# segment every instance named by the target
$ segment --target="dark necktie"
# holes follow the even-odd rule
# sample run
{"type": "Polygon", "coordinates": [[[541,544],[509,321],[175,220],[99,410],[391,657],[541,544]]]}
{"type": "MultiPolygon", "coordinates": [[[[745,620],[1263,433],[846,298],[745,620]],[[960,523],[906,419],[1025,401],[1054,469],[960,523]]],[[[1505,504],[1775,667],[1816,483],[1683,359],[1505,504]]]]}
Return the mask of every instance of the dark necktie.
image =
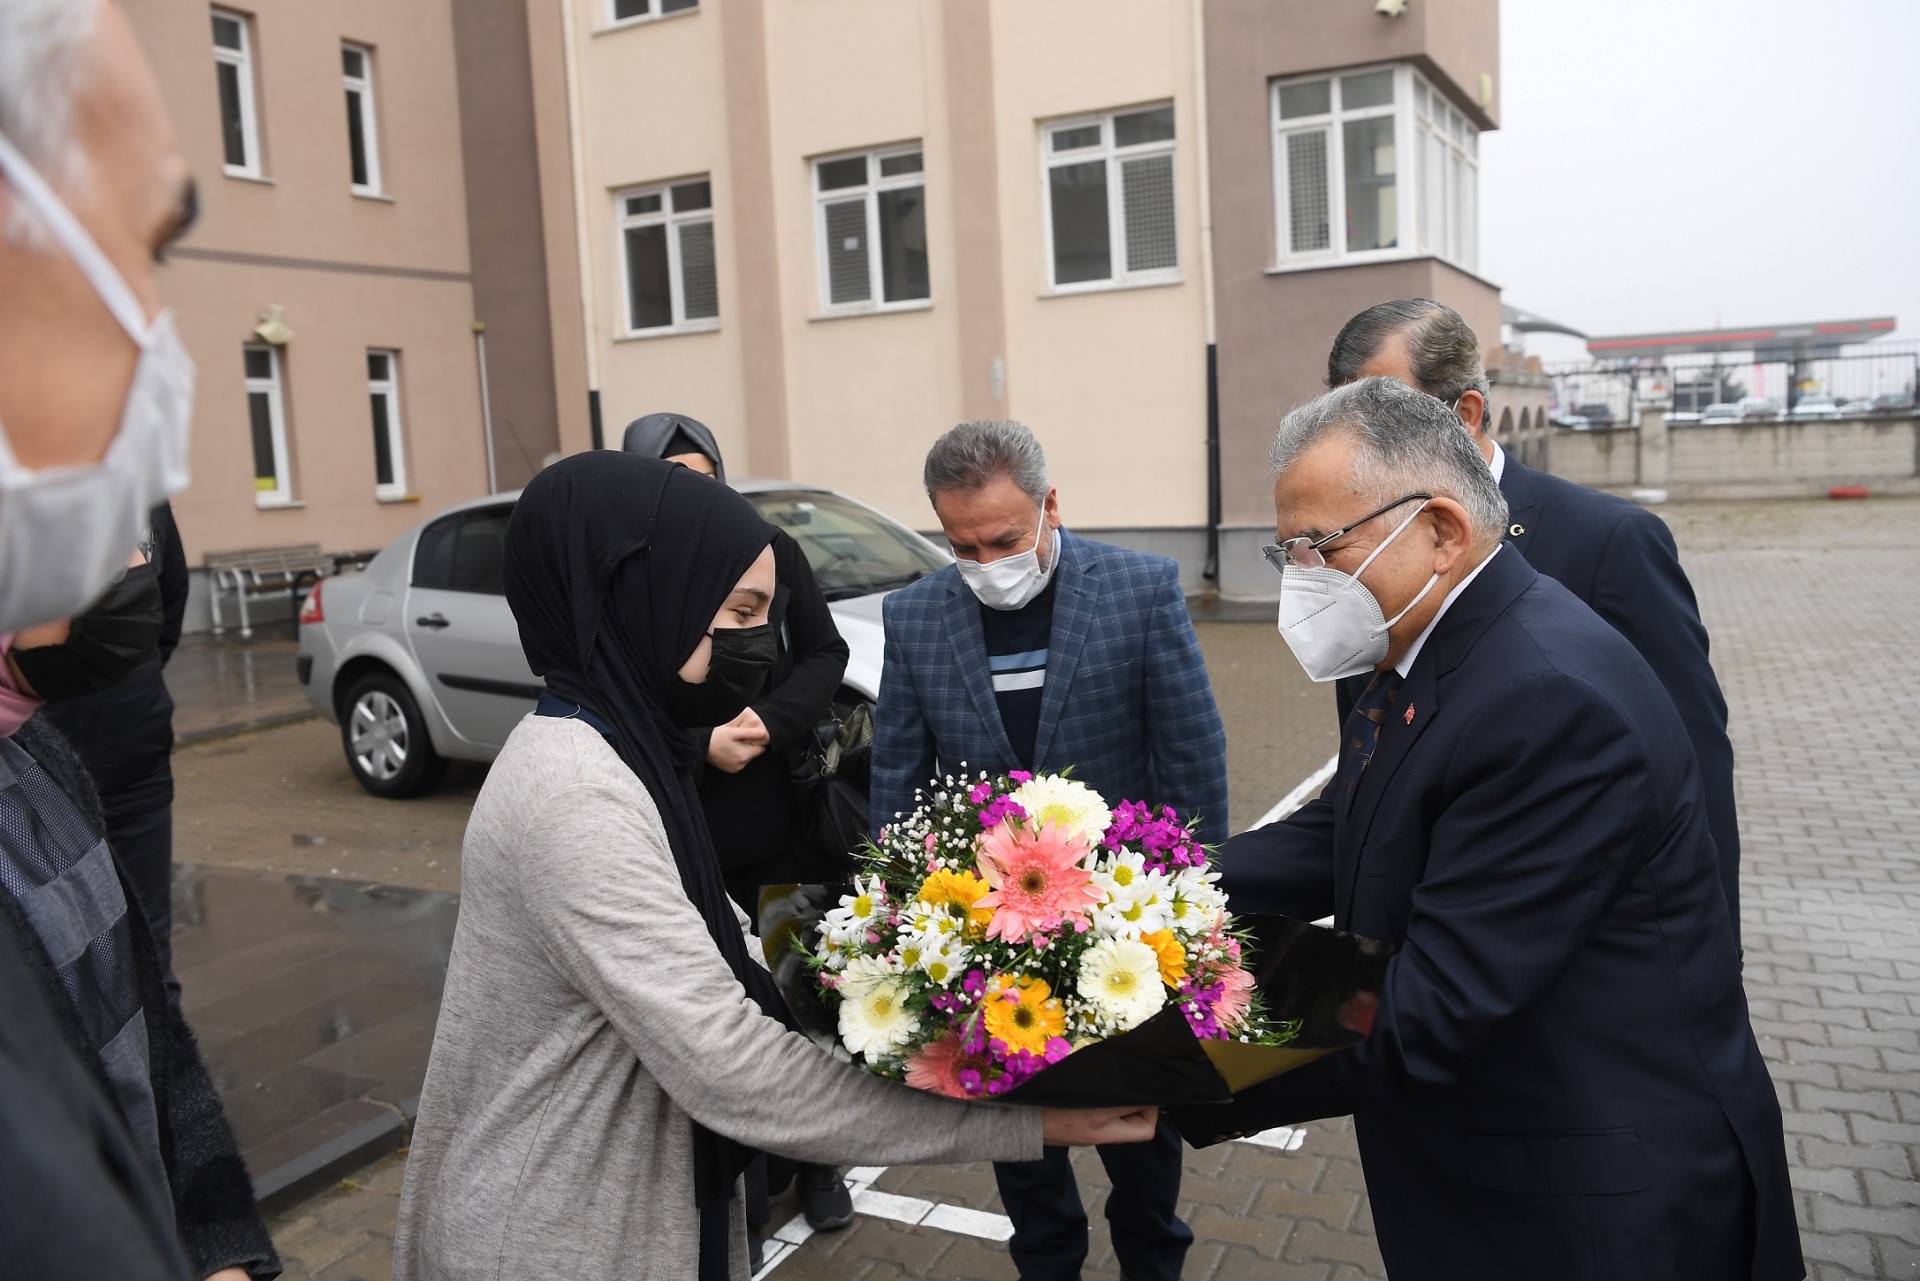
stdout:
{"type": "Polygon", "coordinates": [[[1346,754],[1357,759],[1349,763],[1344,804],[1350,809],[1360,781],[1377,747],[1382,726],[1403,679],[1397,671],[1390,668],[1377,672],[1346,721],[1343,746],[1346,754]]]}

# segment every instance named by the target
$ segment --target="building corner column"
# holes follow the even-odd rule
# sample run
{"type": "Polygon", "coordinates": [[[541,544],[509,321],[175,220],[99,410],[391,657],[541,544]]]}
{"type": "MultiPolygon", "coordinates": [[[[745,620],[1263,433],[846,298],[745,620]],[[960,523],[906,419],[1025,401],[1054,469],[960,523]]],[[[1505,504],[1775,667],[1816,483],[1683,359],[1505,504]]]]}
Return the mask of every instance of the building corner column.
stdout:
{"type": "Polygon", "coordinates": [[[942,25],[951,170],[951,206],[955,239],[961,405],[965,418],[1007,418],[1009,405],[1004,290],[999,201],[991,14],[989,0],[942,0],[942,25]]]}
{"type": "Polygon", "coordinates": [[[741,344],[741,364],[748,448],[747,472],[783,479],[791,474],[781,282],[773,169],[764,0],[719,0],[731,177],[732,228],[741,344]]]}

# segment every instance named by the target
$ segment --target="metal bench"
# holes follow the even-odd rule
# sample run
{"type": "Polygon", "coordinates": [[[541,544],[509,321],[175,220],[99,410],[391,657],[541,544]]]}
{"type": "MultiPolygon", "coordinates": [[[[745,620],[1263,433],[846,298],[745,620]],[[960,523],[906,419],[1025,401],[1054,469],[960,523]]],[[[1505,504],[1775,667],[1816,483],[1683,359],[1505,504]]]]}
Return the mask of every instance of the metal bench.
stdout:
{"type": "Polygon", "coordinates": [[[276,591],[287,591],[297,614],[301,588],[336,572],[336,557],[322,553],[318,543],[289,546],[207,553],[203,564],[209,575],[211,612],[214,635],[222,634],[221,596],[229,590],[236,595],[240,616],[240,637],[250,639],[252,632],[248,611],[248,597],[276,591]]]}

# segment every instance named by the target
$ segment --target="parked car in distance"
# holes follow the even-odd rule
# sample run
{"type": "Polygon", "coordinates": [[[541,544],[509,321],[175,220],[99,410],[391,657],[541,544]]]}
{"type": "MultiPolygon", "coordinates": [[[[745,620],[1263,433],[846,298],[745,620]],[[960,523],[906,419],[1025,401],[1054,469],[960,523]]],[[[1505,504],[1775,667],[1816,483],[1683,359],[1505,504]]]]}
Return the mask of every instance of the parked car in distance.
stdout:
{"type": "MultiPolygon", "coordinates": [[[[436,784],[450,758],[490,762],[544,688],[526,662],[502,583],[504,540],[517,492],[462,503],[407,532],[376,555],[363,572],[324,579],[309,595],[300,615],[297,673],[311,704],[339,729],[351,772],[369,792],[390,799],[416,795],[436,784]]],[[[842,703],[876,699],[883,651],[880,604],[884,595],[950,563],[947,551],[864,504],[824,488],[785,481],[731,481],[771,524],[791,535],[805,552],[851,654],[840,695],[842,703]]]]}
{"type": "Polygon", "coordinates": [[[1912,413],[1915,408],[1915,394],[1910,391],[1883,393],[1874,397],[1872,403],[1873,411],[1879,413],[1912,413]]]}
{"type": "Polygon", "coordinates": [[[1726,402],[1710,404],[1701,412],[1700,421],[1704,424],[1716,424],[1737,423],[1744,418],[1740,405],[1726,402]]]}
{"type": "Polygon", "coordinates": [[[1665,420],[1669,425],[1680,424],[1690,424],[1702,421],[1703,413],[1696,411],[1673,411],[1665,413],[1665,420]]]}
{"type": "Polygon", "coordinates": [[[1802,396],[1787,415],[1790,420],[1811,420],[1836,418],[1840,416],[1840,408],[1831,396],[1819,393],[1802,396]]]}
{"type": "Polygon", "coordinates": [[[1574,414],[1558,414],[1552,416],[1551,421],[1554,426],[1569,430],[1587,430],[1592,426],[1585,418],[1574,414]]]}
{"type": "Polygon", "coordinates": [[[1575,414],[1586,421],[1591,429],[1610,429],[1616,421],[1611,407],[1604,403],[1592,403],[1576,406],[1575,414]]]}
{"type": "Polygon", "coordinates": [[[1764,420],[1777,418],[1780,412],[1779,407],[1770,399],[1762,397],[1745,397],[1738,402],[1741,418],[1749,420],[1764,420]]]}

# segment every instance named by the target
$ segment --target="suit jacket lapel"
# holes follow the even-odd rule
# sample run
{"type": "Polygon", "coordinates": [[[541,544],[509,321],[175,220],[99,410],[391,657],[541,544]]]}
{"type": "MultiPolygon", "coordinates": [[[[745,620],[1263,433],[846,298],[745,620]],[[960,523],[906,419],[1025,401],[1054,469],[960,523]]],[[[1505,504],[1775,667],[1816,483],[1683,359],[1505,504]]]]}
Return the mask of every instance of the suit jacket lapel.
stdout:
{"type": "Polygon", "coordinates": [[[1532,481],[1532,472],[1508,453],[1500,486],[1509,503],[1509,522],[1507,538],[1524,558],[1541,513],[1541,504],[1532,481]]]}
{"type": "Polygon", "coordinates": [[[1088,548],[1064,529],[1059,530],[1060,559],[1041,708],[1035,741],[1033,760],[1036,769],[1043,767],[1076,668],[1091,627],[1099,589],[1098,577],[1087,573],[1088,548]]]}
{"type": "Polygon", "coordinates": [[[1343,929],[1349,912],[1362,849],[1373,818],[1397,768],[1440,711],[1431,642],[1436,638],[1431,636],[1387,710],[1373,755],[1361,776],[1337,844],[1336,889],[1336,919],[1343,929]]]}
{"type": "MultiPolygon", "coordinates": [[[[957,577],[949,592],[946,613],[948,637],[962,682],[1000,759],[1011,769],[1018,763],[1000,715],[985,652],[984,632],[979,615],[980,603],[957,577]]],[[[949,764],[957,767],[958,762],[942,762],[943,768],[949,764]]]]}
{"type": "Polygon", "coordinates": [[[1438,680],[1455,669],[1489,625],[1539,576],[1517,552],[1509,557],[1504,546],[1460,597],[1454,601],[1426,641],[1388,711],[1371,763],[1363,774],[1344,825],[1336,829],[1336,920],[1344,925],[1349,916],[1363,845],[1395,773],[1419,738],[1441,713],[1438,680]]]}

